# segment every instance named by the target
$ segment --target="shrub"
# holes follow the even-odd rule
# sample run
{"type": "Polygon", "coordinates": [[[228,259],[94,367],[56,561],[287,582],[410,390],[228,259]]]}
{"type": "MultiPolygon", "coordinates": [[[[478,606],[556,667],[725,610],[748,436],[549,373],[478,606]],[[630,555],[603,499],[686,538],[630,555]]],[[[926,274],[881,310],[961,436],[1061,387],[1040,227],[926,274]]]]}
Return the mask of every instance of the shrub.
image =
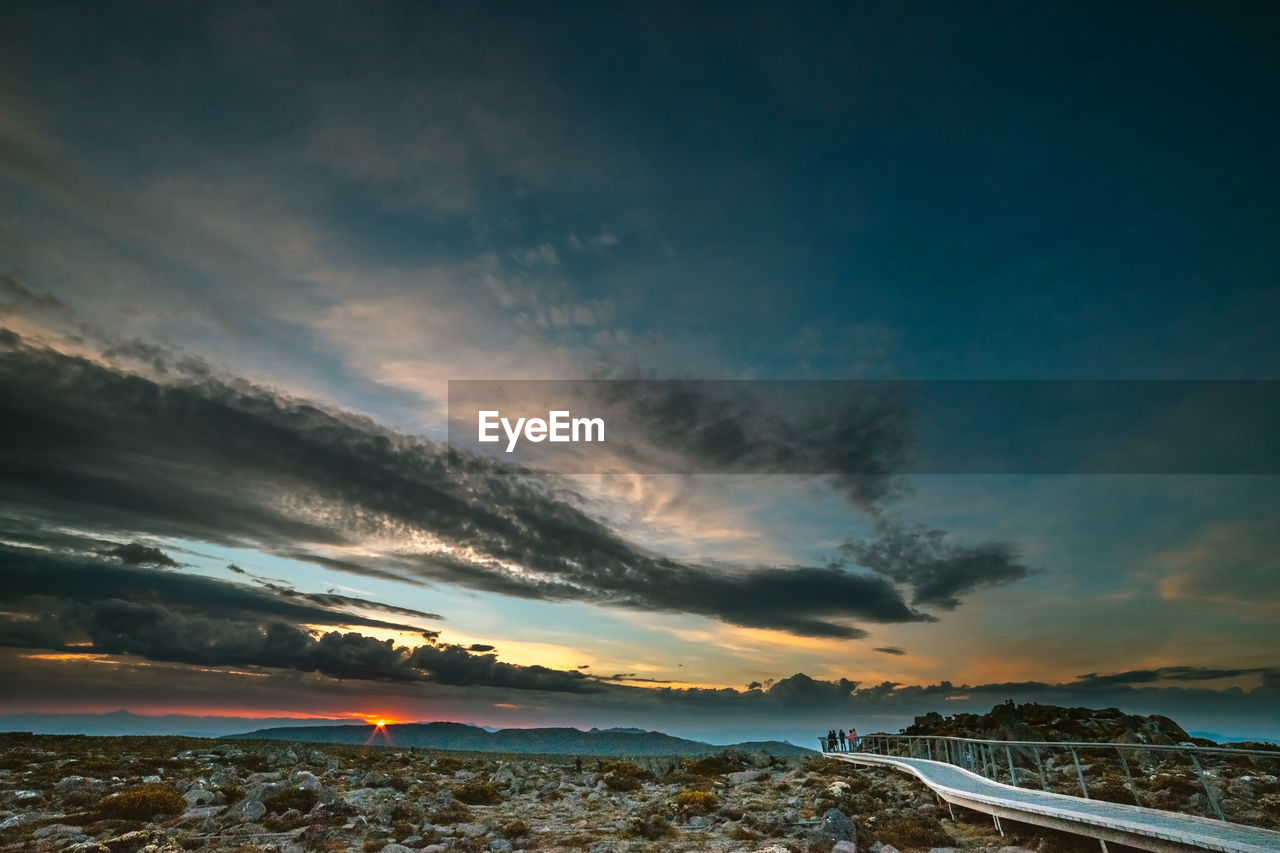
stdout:
{"type": "Polygon", "coordinates": [[[430,819],[432,823],[443,825],[461,823],[470,821],[472,814],[467,807],[457,802],[452,802],[430,813],[430,819]]]}
{"type": "Polygon", "coordinates": [[[463,761],[453,756],[445,755],[436,757],[432,763],[432,768],[435,772],[443,774],[451,774],[459,770],[463,769],[465,765],[463,761]]]}
{"type": "Polygon", "coordinates": [[[956,842],[943,828],[937,819],[929,816],[918,815],[885,822],[876,831],[877,839],[900,848],[921,847],[925,848],[953,846],[956,842]]]}
{"type": "Polygon", "coordinates": [[[318,794],[313,790],[296,787],[274,791],[266,797],[262,801],[268,812],[281,814],[291,809],[295,809],[304,814],[308,813],[315,805],[318,799],[318,794]]]}
{"type": "Polygon", "coordinates": [[[719,808],[721,804],[720,798],[713,793],[705,791],[683,791],[675,796],[672,800],[672,805],[681,813],[691,815],[702,815],[707,814],[719,808]]]}
{"type": "Polygon", "coordinates": [[[661,815],[655,813],[646,817],[634,816],[628,819],[624,834],[629,837],[651,840],[659,840],[675,835],[675,830],[668,820],[661,815]]]}
{"type": "Polygon", "coordinates": [[[477,780],[459,786],[452,789],[453,796],[458,800],[469,805],[492,805],[502,801],[502,795],[489,781],[477,780]]]}
{"type": "Polygon", "coordinates": [[[500,828],[501,836],[507,839],[513,839],[522,837],[528,835],[530,828],[527,822],[521,819],[517,818],[504,823],[500,828]]]}
{"type": "Polygon", "coordinates": [[[98,802],[96,811],[103,819],[150,820],[158,815],[170,816],[182,813],[185,809],[185,800],[177,790],[167,784],[149,783],[109,795],[98,802]]]}
{"type": "Polygon", "coordinates": [[[745,765],[738,757],[723,753],[704,756],[688,763],[684,769],[691,775],[708,776],[720,775],[745,769],[745,765]]]}

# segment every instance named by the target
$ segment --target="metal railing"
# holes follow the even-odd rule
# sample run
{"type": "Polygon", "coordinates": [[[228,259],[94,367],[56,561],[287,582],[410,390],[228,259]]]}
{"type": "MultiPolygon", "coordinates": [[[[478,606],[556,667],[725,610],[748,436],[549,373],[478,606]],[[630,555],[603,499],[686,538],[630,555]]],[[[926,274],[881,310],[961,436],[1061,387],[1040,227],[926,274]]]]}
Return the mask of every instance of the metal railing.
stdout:
{"type": "Polygon", "coordinates": [[[1276,829],[1280,828],[1280,814],[1263,814],[1258,820],[1260,796],[1280,795],[1280,750],[1094,742],[1010,741],[938,736],[875,734],[832,745],[826,737],[819,737],[822,752],[858,752],[942,761],[1014,787],[1038,787],[1045,791],[1185,813],[1276,829]]]}

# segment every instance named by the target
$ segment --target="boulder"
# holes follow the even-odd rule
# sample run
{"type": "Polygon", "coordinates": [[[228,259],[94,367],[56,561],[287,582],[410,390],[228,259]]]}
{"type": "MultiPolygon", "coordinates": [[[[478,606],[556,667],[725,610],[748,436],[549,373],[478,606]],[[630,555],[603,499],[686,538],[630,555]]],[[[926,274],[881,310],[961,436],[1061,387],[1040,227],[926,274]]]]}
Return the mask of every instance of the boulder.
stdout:
{"type": "Polygon", "coordinates": [[[266,806],[259,800],[247,798],[226,811],[224,818],[231,823],[247,823],[254,822],[262,818],[266,813],[266,806]]]}
{"type": "Polygon", "coordinates": [[[222,795],[201,787],[189,789],[183,796],[188,808],[215,804],[222,795]]]}
{"type": "Polygon", "coordinates": [[[840,810],[832,808],[827,810],[822,817],[820,825],[817,831],[821,840],[833,842],[842,841],[851,841],[856,843],[856,829],[851,819],[840,810]]]}

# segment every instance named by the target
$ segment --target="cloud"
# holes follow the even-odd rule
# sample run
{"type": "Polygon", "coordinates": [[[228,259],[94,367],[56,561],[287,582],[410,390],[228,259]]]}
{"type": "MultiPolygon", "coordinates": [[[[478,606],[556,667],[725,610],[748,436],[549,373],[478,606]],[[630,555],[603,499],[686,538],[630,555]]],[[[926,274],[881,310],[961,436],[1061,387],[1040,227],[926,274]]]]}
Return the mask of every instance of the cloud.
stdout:
{"type": "Polygon", "coordinates": [[[275,393],[240,379],[186,375],[166,381],[12,340],[0,352],[0,414],[12,428],[0,452],[0,498],[50,527],[71,522],[81,529],[127,530],[255,548],[365,575],[444,582],[523,598],[588,601],[636,609],[692,613],[735,624],[817,636],[855,638],[866,636],[851,620],[888,623],[931,620],[907,604],[889,579],[834,567],[744,567],[684,563],[640,550],[581,509],[577,496],[534,474],[384,429],[368,419],[275,393]],[[371,557],[335,556],[356,546],[371,557]]]}
{"type": "MultiPolygon", "coordinates": [[[[381,679],[588,693],[597,688],[591,678],[578,672],[497,662],[489,645],[426,645],[413,649],[353,632],[330,631],[318,635],[297,623],[348,623],[407,631],[415,628],[294,602],[244,586],[216,580],[13,548],[0,546],[0,564],[7,582],[0,594],[6,617],[0,621],[0,645],[121,655],[201,666],[255,666],[315,672],[336,678],[381,679]],[[86,637],[89,647],[77,644],[86,637]]],[[[438,631],[421,631],[423,638],[434,644],[438,631]]],[[[340,596],[327,596],[344,604],[353,600],[340,596]]],[[[303,597],[310,601],[327,597],[303,597]]]]}
{"type": "MultiPolygon", "coordinates": [[[[755,383],[732,381],[670,381],[600,382],[590,385],[601,397],[601,402],[617,412],[612,421],[628,425],[628,445],[621,448],[643,470],[749,474],[808,474],[822,477],[853,506],[872,513],[901,492],[896,474],[904,469],[911,441],[905,406],[893,386],[857,386],[858,394],[848,393],[853,386],[841,383],[755,383]],[[655,467],[654,459],[666,459],[655,467]]],[[[610,444],[618,450],[616,430],[610,444]]]]}
{"type": "MultiPolygon", "coordinates": [[[[133,601],[179,609],[195,609],[209,617],[224,619],[278,618],[300,623],[356,625],[389,630],[420,631],[415,625],[370,618],[334,606],[367,603],[346,597],[312,598],[285,590],[266,590],[189,574],[106,562],[89,556],[54,554],[42,550],[0,546],[0,566],[6,583],[0,589],[0,602],[14,603],[33,598],[85,604],[126,595],[133,601]]],[[[438,620],[438,615],[409,611],[405,613],[438,620]]]]}
{"type": "Polygon", "coordinates": [[[1273,678],[1280,674],[1280,667],[1224,668],[1181,666],[1168,666],[1151,669],[1123,671],[1104,675],[1090,673],[1077,676],[1077,685],[1084,688],[1109,687],[1117,685],[1150,684],[1161,682],[1186,682],[1209,681],[1255,675],[1273,678]]]}
{"type": "Polygon", "coordinates": [[[909,528],[880,518],[875,525],[876,537],[872,540],[850,540],[840,548],[849,561],[899,583],[911,585],[913,591],[912,604],[931,606],[950,611],[959,605],[961,596],[979,588],[1007,584],[1029,576],[1033,571],[1022,563],[1017,547],[1007,542],[988,542],[973,546],[945,543],[946,532],[919,526],[909,528]]]}
{"type": "Polygon", "coordinates": [[[603,689],[593,679],[575,670],[555,670],[538,665],[520,666],[501,662],[492,654],[472,654],[465,648],[453,645],[428,645],[416,648],[408,658],[410,665],[426,673],[429,679],[437,683],[459,686],[479,685],[534,690],[547,690],[561,692],[593,692],[603,689]]]}
{"type": "Polygon", "coordinates": [[[903,649],[896,647],[877,647],[872,650],[879,653],[891,655],[900,656],[907,654],[903,649]]]}
{"type": "Polygon", "coordinates": [[[135,542],[134,543],[124,544],[105,552],[106,556],[116,557],[125,565],[132,566],[147,565],[173,567],[177,567],[179,564],[158,548],[145,546],[135,542]]]}

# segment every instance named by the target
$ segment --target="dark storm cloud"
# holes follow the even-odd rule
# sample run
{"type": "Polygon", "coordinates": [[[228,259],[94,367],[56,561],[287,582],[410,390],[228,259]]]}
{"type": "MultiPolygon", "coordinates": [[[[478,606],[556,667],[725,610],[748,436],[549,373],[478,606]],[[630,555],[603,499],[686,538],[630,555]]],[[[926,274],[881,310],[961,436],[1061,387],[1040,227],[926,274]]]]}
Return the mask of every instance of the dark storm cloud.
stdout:
{"type": "Polygon", "coordinates": [[[943,531],[919,527],[909,528],[880,519],[875,526],[876,538],[872,540],[852,540],[841,547],[850,561],[898,583],[910,585],[913,589],[912,603],[952,610],[960,604],[960,596],[979,588],[1006,584],[1026,577],[1033,572],[1020,561],[1018,549],[1010,543],[990,542],[972,546],[951,544],[943,541],[946,535],[943,531]]]}
{"type": "Polygon", "coordinates": [[[158,548],[145,546],[135,542],[121,545],[105,552],[105,555],[117,558],[125,565],[132,566],[149,565],[156,566],[175,567],[179,564],[158,548]]]}
{"type": "Polygon", "coordinates": [[[555,670],[538,665],[520,666],[498,661],[493,654],[471,654],[467,648],[450,645],[427,645],[416,648],[408,657],[409,665],[426,673],[428,678],[433,682],[458,686],[482,685],[526,690],[545,690],[561,692],[594,692],[602,689],[596,682],[580,672],[555,670]]]}
{"type": "MultiPolygon", "coordinates": [[[[415,650],[353,632],[331,631],[318,636],[295,623],[349,623],[413,631],[412,626],[387,623],[283,600],[258,590],[216,580],[76,558],[56,557],[31,550],[0,547],[0,567],[6,580],[0,599],[6,613],[0,621],[0,646],[137,656],[150,660],[205,666],[253,666],[314,672],[337,678],[399,680],[585,693],[599,688],[581,672],[499,663],[490,652],[494,646],[476,643],[470,647],[425,645],[415,650]],[[90,646],[78,645],[87,636],[90,646]]],[[[440,632],[427,631],[420,634],[432,644],[440,632]]]]}
{"type": "MultiPolygon", "coordinates": [[[[884,577],[828,568],[727,567],[686,564],[640,551],[555,491],[557,487],[536,475],[383,429],[367,419],[282,396],[244,381],[208,376],[165,382],[17,341],[0,353],[0,417],[6,429],[0,448],[0,500],[46,522],[102,530],[125,529],[257,548],[363,574],[440,581],[524,598],[591,601],[639,609],[694,613],[736,624],[816,636],[859,638],[866,634],[849,621],[896,622],[931,620],[906,604],[897,588],[884,577]],[[374,558],[335,558],[320,553],[325,547],[357,544],[370,536],[393,538],[419,530],[461,549],[474,556],[389,552],[374,558]]],[[[891,580],[924,586],[916,600],[934,604],[939,588],[953,598],[981,582],[952,568],[942,573],[886,573],[891,580]]]]}
{"type": "Polygon", "coordinates": [[[1083,688],[1133,684],[1149,684],[1168,681],[1185,682],[1210,681],[1229,678],[1237,678],[1248,675],[1262,675],[1266,677],[1274,677],[1280,673],[1280,667],[1229,668],[1196,667],[1186,666],[1171,666],[1152,669],[1133,670],[1103,675],[1096,673],[1090,673],[1077,676],[1077,685],[1083,688]]]}
{"type": "Polygon", "coordinates": [[[899,656],[907,654],[903,649],[896,647],[875,647],[873,651],[885,654],[899,656]]]}
{"type": "MultiPolygon", "coordinates": [[[[414,625],[374,619],[284,596],[246,586],[193,575],[118,564],[90,558],[51,554],[36,550],[0,546],[0,570],[6,582],[0,588],[0,601],[10,606],[27,598],[54,599],[83,604],[125,596],[138,603],[196,609],[213,618],[243,619],[250,617],[274,617],[302,623],[327,624],[337,623],[396,630],[419,631],[414,625]]],[[[366,604],[347,598],[350,603],[366,604]]]]}
{"type": "MultiPolygon", "coordinates": [[[[900,492],[895,474],[903,470],[910,442],[907,409],[892,385],[827,382],[758,383],[730,381],[614,380],[576,382],[540,381],[452,383],[450,407],[469,412],[473,396],[479,400],[536,398],[550,409],[567,408],[566,400],[579,394],[589,397],[591,407],[603,407],[610,426],[609,449],[628,458],[637,471],[659,473],[678,471],[759,475],[804,474],[822,477],[856,508],[871,511],[900,492]]],[[[526,452],[537,453],[541,448],[529,447],[526,452]]]]}

